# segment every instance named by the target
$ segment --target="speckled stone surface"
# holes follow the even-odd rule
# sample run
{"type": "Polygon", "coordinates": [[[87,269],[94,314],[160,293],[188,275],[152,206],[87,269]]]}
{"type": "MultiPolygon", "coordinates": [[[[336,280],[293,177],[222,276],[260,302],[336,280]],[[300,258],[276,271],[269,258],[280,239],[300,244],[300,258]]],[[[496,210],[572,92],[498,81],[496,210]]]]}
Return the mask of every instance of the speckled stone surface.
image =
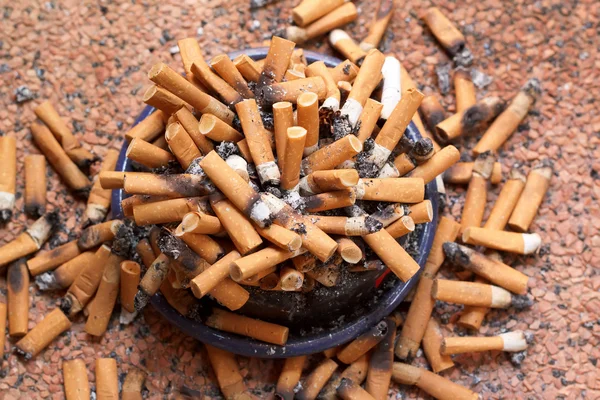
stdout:
{"type": "MultiPolygon", "coordinates": [[[[475,67],[494,79],[486,88],[478,90],[478,98],[494,94],[509,100],[529,76],[542,80],[543,96],[499,154],[505,174],[515,162],[527,169],[540,158],[551,158],[556,166],[550,190],[531,229],[542,236],[544,245],[539,255],[531,257],[505,257],[505,261],[530,276],[529,290],[536,303],[531,310],[491,312],[480,334],[494,334],[508,328],[532,331],[535,339],[521,365],[513,365],[506,354],[496,352],[455,356],[456,367],[442,374],[482,394],[484,399],[600,399],[599,347],[600,329],[600,215],[599,200],[600,142],[600,42],[600,3],[590,0],[570,3],[549,0],[504,2],[484,1],[440,1],[435,3],[461,28],[475,57],[475,67]]],[[[23,157],[37,152],[27,126],[34,120],[33,107],[42,99],[50,99],[86,147],[102,157],[108,147],[120,148],[123,134],[142,108],[141,97],[147,84],[146,71],[158,60],[180,68],[176,38],[197,37],[207,57],[259,44],[286,25],[295,1],[287,0],[250,12],[248,0],[118,1],[21,1],[0,3],[0,132],[18,136],[18,209],[12,221],[0,229],[0,245],[12,239],[30,222],[23,213],[23,157]]],[[[116,357],[122,378],[130,366],[138,366],[150,373],[146,383],[148,398],[170,398],[179,390],[190,390],[200,399],[220,397],[202,345],[173,329],[150,308],[133,325],[120,327],[115,313],[108,332],[98,341],[83,333],[83,318],[76,319],[73,328],[31,361],[23,362],[8,351],[0,369],[0,399],[62,398],[62,360],[82,356],[89,368],[89,380],[93,387],[95,357],[116,357]]],[[[434,66],[449,59],[417,17],[432,3],[409,0],[400,3],[381,48],[398,56],[425,94],[439,92],[434,66]]],[[[84,203],[72,197],[50,168],[48,194],[49,209],[60,209],[63,225],[47,246],[51,247],[78,236],[84,203]]],[[[281,362],[239,358],[243,374],[258,398],[271,398],[281,362]]],[[[33,287],[29,328],[33,328],[63,293],[41,294],[33,287]]],[[[357,1],[361,17],[347,29],[359,41],[365,34],[377,2],[357,1]]],[[[435,313],[447,334],[452,332],[459,308],[440,304],[435,313]]],[[[465,188],[449,188],[449,212],[459,219],[465,188]]],[[[390,399],[423,398],[422,391],[392,384],[390,399]]],[[[308,48],[331,53],[329,46],[320,39],[308,44],[308,48]]],[[[449,113],[455,109],[452,89],[441,101],[449,113]]],[[[0,299],[6,296],[4,272],[0,280],[0,299]]],[[[473,138],[459,144],[464,150],[474,145],[473,138]]],[[[452,268],[443,267],[443,275],[453,277],[452,268]]],[[[489,206],[501,188],[495,187],[489,206]]],[[[421,356],[414,363],[426,365],[421,356]]],[[[9,338],[7,348],[16,342],[9,338]]]]}

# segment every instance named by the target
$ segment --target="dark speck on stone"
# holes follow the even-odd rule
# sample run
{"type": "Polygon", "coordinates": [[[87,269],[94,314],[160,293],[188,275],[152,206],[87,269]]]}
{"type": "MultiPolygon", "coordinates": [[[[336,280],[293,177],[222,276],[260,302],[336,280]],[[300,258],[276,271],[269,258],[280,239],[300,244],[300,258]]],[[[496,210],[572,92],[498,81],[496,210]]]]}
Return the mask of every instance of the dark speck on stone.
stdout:
{"type": "Polygon", "coordinates": [[[11,71],[11,69],[9,65],[4,63],[2,64],[0,64],[0,74],[5,73],[11,71]]]}
{"type": "Polygon", "coordinates": [[[30,90],[27,86],[23,85],[17,88],[14,93],[15,97],[15,101],[17,104],[21,104],[34,99],[38,96],[30,90]]]}

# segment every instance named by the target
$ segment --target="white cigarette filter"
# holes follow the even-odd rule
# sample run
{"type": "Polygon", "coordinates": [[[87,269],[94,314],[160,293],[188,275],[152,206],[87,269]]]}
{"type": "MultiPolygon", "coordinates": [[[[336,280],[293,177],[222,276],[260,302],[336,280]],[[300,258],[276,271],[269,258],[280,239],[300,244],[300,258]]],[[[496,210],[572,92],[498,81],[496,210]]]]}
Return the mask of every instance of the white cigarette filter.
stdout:
{"type": "Polygon", "coordinates": [[[400,100],[401,96],[401,84],[400,73],[401,69],[400,62],[395,57],[387,56],[385,60],[381,71],[384,79],[381,100],[382,105],[383,103],[383,108],[381,112],[381,118],[387,120],[390,115],[400,100]]]}
{"type": "Polygon", "coordinates": [[[525,350],[527,347],[527,340],[524,331],[515,331],[513,332],[509,332],[499,335],[503,340],[504,344],[503,351],[512,352],[517,352],[525,350]]]}

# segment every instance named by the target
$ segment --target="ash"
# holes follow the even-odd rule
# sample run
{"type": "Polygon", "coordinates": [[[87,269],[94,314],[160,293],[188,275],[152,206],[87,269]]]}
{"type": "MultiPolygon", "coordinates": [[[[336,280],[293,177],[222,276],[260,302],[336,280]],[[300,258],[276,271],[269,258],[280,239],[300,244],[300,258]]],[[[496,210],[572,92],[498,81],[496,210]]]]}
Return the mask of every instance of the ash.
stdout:
{"type": "Polygon", "coordinates": [[[451,64],[447,63],[444,63],[436,65],[435,70],[438,80],[438,85],[440,89],[441,94],[444,95],[448,94],[450,90],[450,76],[451,64]]]}

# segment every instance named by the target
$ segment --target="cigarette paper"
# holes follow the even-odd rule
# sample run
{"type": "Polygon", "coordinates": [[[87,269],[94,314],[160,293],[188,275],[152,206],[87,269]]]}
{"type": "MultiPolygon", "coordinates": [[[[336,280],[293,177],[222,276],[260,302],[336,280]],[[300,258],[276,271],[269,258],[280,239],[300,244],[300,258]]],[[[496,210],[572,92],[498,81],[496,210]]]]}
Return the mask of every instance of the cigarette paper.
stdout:
{"type": "Polygon", "coordinates": [[[424,97],[419,108],[428,127],[432,132],[436,131],[435,127],[441,122],[446,119],[445,115],[445,111],[438,99],[435,95],[429,95],[424,97]]]}
{"type": "Polygon", "coordinates": [[[243,316],[219,309],[214,308],[212,314],[206,319],[206,325],[213,328],[240,335],[250,337],[257,340],[282,346],[287,342],[289,331],[287,327],[243,316]]]}
{"type": "Polygon", "coordinates": [[[86,322],[84,330],[89,334],[95,336],[102,336],[106,330],[119,293],[121,271],[120,266],[123,258],[117,257],[110,257],[104,269],[102,277],[94,300],[90,305],[88,318],[86,322]]]}
{"type": "Polygon", "coordinates": [[[36,276],[44,272],[49,271],[74,258],[81,254],[76,240],[64,244],[52,250],[38,253],[34,258],[28,260],[27,264],[29,271],[32,276],[36,276]]]}
{"type": "Polygon", "coordinates": [[[510,172],[509,178],[504,185],[496,201],[484,226],[485,229],[504,230],[524,188],[526,183],[524,175],[517,169],[513,168],[510,172]]]}
{"type": "Polygon", "coordinates": [[[119,384],[117,366],[116,360],[112,358],[98,358],[95,362],[96,388],[96,396],[97,400],[119,400],[119,384]]]}
{"type": "Polygon", "coordinates": [[[338,367],[337,363],[331,359],[326,359],[312,371],[304,381],[303,388],[296,396],[299,400],[312,400],[316,399],[322,389],[338,367]]]}
{"type": "Polygon", "coordinates": [[[46,315],[43,320],[39,323],[20,340],[15,344],[17,354],[21,355],[25,360],[29,360],[34,357],[50,344],[59,335],[71,327],[71,323],[67,316],[58,308],[56,308],[46,315]]]}
{"type": "Polygon", "coordinates": [[[439,279],[435,279],[432,286],[431,294],[434,299],[452,303],[473,306],[496,308],[507,308],[511,305],[512,295],[508,291],[497,286],[475,282],[453,281],[439,279]]]}
{"type": "MultiPolygon", "coordinates": [[[[396,326],[395,321],[391,318],[386,318],[387,330],[385,337],[376,345],[370,358],[368,372],[365,386],[366,392],[371,395],[374,400],[385,400],[387,399],[392,373],[392,366],[394,358],[394,343],[396,336],[396,326]]],[[[340,390],[338,387],[338,394],[340,390]]]]}
{"type": "Polygon", "coordinates": [[[426,24],[436,38],[449,53],[454,56],[461,52],[465,46],[465,39],[463,35],[447,17],[436,7],[430,7],[426,12],[423,18],[426,24]]]}
{"type": "Polygon", "coordinates": [[[284,400],[293,400],[295,394],[294,390],[300,379],[307,356],[288,357],[285,361],[277,382],[276,389],[276,394],[284,400]]]}
{"type": "Polygon", "coordinates": [[[46,214],[38,219],[22,233],[13,240],[0,248],[0,267],[1,267],[17,259],[28,255],[38,251],[47,240],[53,232],[54,228],[58,221],[56,212],[46,213],[46,214]]]}
{"type": "Polygon", "coordinates": [[[425,331],[422,344],[423,350],[431,368],[436,373],[446,370],[454,366],[454,364],[450,356],[440,354],[440,347],[443,340],[443,336],[440,327],[434,317],[430,318],[425,331]]]}
{"type": "Polygon", "coordinates": [[[142,400],[142,387],[146,378],[146,373],[137,368],[131,367],[128,372],[123,383],[121,397],[122,395],[122,400],[142,400]]]}
{"type": "Polygon", "coordinates": [[[462,242],[469,244],[483,246],[492,249],[525,255],[535,253],[539,248],[541,244],[541,237],[536,233],[530,234],[495,230],[487,228],[469,227],[464,230],[462,236],[462,242]]]}
{"type": "Polygon", "coordinates": [[[167,166],[170,162],[175,160],[174,156],[169,152],[162,149],[161,148],[137,138],[134,138],[130,143],[127,149],[126,156],[130,159],[143,165],[149,168],[158,168],[167,166]]]}
{"type": "Polygon", "coordinates": [[[501,334],[497,336],[489,337],[447,337],[443,339],[441,347],[441,353],[445,355],[459,354],[469,352],[479,352],[493,350],[511,352],[518,352],[527,349],[527,341],[525,335],[522,331],[514,331],[501,334]]]}
{"type": "Polygon", "coordinates": [[[441,376],[421,368],[416,367],[406,364],[397,362],[393,364],[393,372],[392,379],[398,383],[406,385],[416,386],[433,397],[439,400],[477,400],[479,395],[460,385],[456,384],[441,376]]]}
{"type": "Polygon", "coordinates": [[[63,376],[65,395],[66,400],[88,400],[90,397],[90,389],[85,362],[80,358],[76,359],[63,361],[63,376]]]}
{"type": "Polygon", "coordinates": [[[260,79],[261,69],[255,61],[246,54],[242,54],[234,59],[233,62],[235,66],[244,78],[248,81],[252,82],[256,82],[260,79]]]}
{"type": "Polygon", "coordinates": [[[529,228],[534,219],[543,200],[549,188],[552,175],[552,168],[548,163],[542,162],[541,164],[533,168],[528,175],[524,188],[514,209],[511,214],[508,224],[511,229],[520,232],[526,232],[529,228]]]}
{"type": "MultiPolygon", "coordinates": [[[[11,217],[15,203],[16,181],[16,139],[12,136],[2,136],[0,139],[0,157],[3,161],[3,166],[0,171],[0,222],[7,222],[11,217]]],[[[26,164],[26,174],[27,172],[27,162],[26,164]]],[[[36,156],[27,156],[31,158],[36,156]]],[[[45,203],[45,196],[44,198],[44,205],[45,203]]]]}
{"type": "Polygon", "coordinates": [[[301,44],[311,39],[326,33],[336,28],[340,27],[353,21],[357,18],[358,14],[356,6],[351,2],[347,2],[328,13],[311,24],[302,28],[294,26],[287,27],[286,36],[289,40],[301,44]]]}
{"type": "Polygon", "coordinates": [[[327,93],[327,88],[323,79],[319,76],[312,76],[314,77],[303,78],[285,82],[275,83],[271,85],[262,87],[257,94],[261,104],[266,106],[271,105],[277,102],[286,102],[297,103],[299,97],[302,93],[309,92],[317,94],[319,100],[325,100],[327,93]]]}
{"type": "MultiPolygon", "coordinates": [[[[13,337],[21,337],[27,334],[28,326],[30,300],[29,295],[29,273],[26,264],[25,259],[21,258],[8,266],[6,279],[8,292],[7,294],[8,308],[9,334],[13,337]]],[[[0,333],[4,337],[4,331],[0,333]]]]}
{"type": "Polygon", "coordinates": [[[357,64],[360,65],[366,56],[367,52],[362,49],[346,32],[340,29],[335,29],[329,33],[329,40],[333,48],[343,55],[344,57],[357,64]]]}
{"type": "Polygon", "coordinates": [[[247,390],[246,386],[240,373],[238,364],[233,354],[206,344],[205,345],[212,368],[217,378],[218,383],[221,390],[226,399],[240,399],[244,397],[239,396],[247,390]]]}
{"type": "Polygon", "coordinates": [[[245,254],[257,248],[262,244],[262,240],[248,219],[228,200],[219,195],[212,195],[210,200],[213,210],[219,219],[223,227],[228,233],[236,248],[241,254],[245,254]]]}
{"type": "Polygon", "coordinates": [[[126,173],[122,171],[101,171],[98,175],[98,179],[102,188],[105,189],[120,189],[124,187],[125,177],[126,173]]]}

